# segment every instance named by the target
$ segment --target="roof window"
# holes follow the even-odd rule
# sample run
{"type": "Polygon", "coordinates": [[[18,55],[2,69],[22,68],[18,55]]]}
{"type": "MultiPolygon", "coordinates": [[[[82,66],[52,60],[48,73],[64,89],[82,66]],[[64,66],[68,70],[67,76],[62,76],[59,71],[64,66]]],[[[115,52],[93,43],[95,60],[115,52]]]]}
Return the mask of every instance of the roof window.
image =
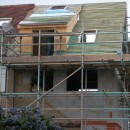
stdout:
{"type": "Polygon", "coordinates": [[[67,9],[67,6],[52,6],[48,8],[50,9],[48,10],[52,10],[61,9],[67,9]]]}
{"type": "Polygon", "coordinates": [[[50,7],[45,11],[43,15],[46,16],[62,16],[75,15],[75,13],[67,9],[68,6],[52,6],[50,7]]]}
{"type": "Polygon", "coordinates": [[[75,15],[75,12],[72,11],[67,9],[68,6],[52,6],[50,7],[43,12],[44,13],[35,13],[29,16],[32,17],[34,18],[35,17],[55,17],[66,16],[64,17],[68,16],[72,16],[75,15]]]}

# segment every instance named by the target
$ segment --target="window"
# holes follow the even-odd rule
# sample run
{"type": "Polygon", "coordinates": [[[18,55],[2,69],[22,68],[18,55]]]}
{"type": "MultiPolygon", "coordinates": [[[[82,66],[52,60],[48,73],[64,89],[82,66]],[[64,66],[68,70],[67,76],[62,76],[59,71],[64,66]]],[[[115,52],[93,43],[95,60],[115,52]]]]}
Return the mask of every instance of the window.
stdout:
{"type": "MultiPolygon", "coordinates": [[[[67,9],[68,6],[51,6],[53,7],[49,7],[46,11],[45,9],[44,14],[41,15],[44,16],[49,16],[53,17],[58,16],[66,16],[71,15],[69,16],[74,15],[75,15],[75,12],[72,11],[67,9]]],[[[34,15],[33,16],[34,18],[34,15]]]]}
{"type": "Polygon", "coordinates": [[[89,31],[84,31],[83,39],[82,41],[82,36],[80,34],[79,39],[80,42],[93,43],[96,41],[97,31],[98,30],[87,30],[89,31]]]}
{"type": "MultiPolygon", "coordinates": [[[[42,90],[43,86],[43,82],[44,83],[44,88],[45,86],[44,90],[46,91],[50,90],[53,86],[53,70],[52,69],[48,69],[50,70],[40,71],[40,87],[42,90]],[[44,82],[43,79],[43,72],[45,72],[45,77],[44,82]]],[[[30,91],[32,91],[32,90],[34,86],[35,83],[37,86],[38,78],[38,71],[36,70],[34,70],[32,76],[32,87],[30,91]]]]}
{"type": "MultiPolygon", "coordinates": [[[[98,74],[97,70],[84,70],[83,79],[83,91],[98,91],[98,74]]],[[[67,84],[67,91],[81,91],[81,71],[79,71],[77,72],[69,78],[68,77],[67,84]]],[[[67,75],[69,75],[75,70],[71,69],[69,71],[68,69],[67,75]]]]}
{"type": "Polygon", "coordinates": [[[86,77],[87,81],[87,86],[86,87],[88,90],[93,89],[97,89],[98,83],[97,85],[98,81],[98,75],[97,70],[87,70],[87,75],[86,73],[87,77],[86,75],[87,79],[86,77]]]}
{"type": "Polygon", "coordinates": [[[0,18],[0,26],[2,26],[2,24],[6,22],[7,23],[11,23],[12,19],[13,18],[0,18]]]}
{"type": "MultiPolygon", "coordinates": [[[[40,54],[41,56],[45,56],[52,55],[54,50],[54,45],[52,44],[47,44],[48,43],[54,43],[54,36],[42,36],[41,35],[40,40],[42,44],[40,47],[40,54]],[[46,43],[47,45],[43,45],[43,43],[46,43]]],[[[33,33],[37,33],[38,35],[39,31],[41,31],[41,33],[50,33],[55,31],[53,30],[52,30],[37,30],[33,31],[33,33]]],[[[33,48],[33,56],[38,56],[38,45],[34,45],[33,48]]],[[[33,43],[38,44],[39,42],[39,38],[40,37],[36,36],[34,37],[33,38],[33,43]]]]}
{"type": "Polygon", "coordinates": [[[45,91],[46,91],[50,90],[53,86],[53,70],[51,68],[50,70],[46,70],[45,73],[45,91]]]}
{"type": "MultiPolygon", "coordinates": [[[[76,72],[74,75],[71,76],[70,78],[68,78],[68,80],[67,80],[67,91],[78,91],[81,88],[81,71],[76,72]]],[[[67,75],[69,75],[74,72],[74,69],[70,69],[68,70],[67,75]]],[[[85,86],[84,84],[83,86],[85,86]]],[[[85,77],[84,78],[85,78],[85,77]]],[[[84,83],[85,84],[85,83],[84,83]]]]}
{"type": "Polygon", "coordinates": [[[66,9],[68,7],[66,6],[52,6],[48,8],[51,10],[62,9],[66,9]]]}

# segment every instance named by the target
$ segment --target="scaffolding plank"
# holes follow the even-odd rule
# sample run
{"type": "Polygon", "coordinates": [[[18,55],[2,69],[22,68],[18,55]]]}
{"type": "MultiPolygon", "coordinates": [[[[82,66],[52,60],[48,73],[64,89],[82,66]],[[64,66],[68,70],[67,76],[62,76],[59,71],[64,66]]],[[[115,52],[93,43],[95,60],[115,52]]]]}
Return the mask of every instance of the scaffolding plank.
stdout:
{"type": "MultiPolygon", "coordinates": [[[[117,62],[121,63],[122,61],[127,62],[129,62],[130,60],[130,54],[125,54],[121,55],[115,54],[93,54],[91,55],[84,55],[83,54],[84,60],[83,58],[84,62],[106,62],[108,63],[117,62]]],[[[81,56],[83,55],[52,55],[54,56],[41,56],[40,58],[40,62],[43,63],[59,63],[57,64],[66,63],[74,63],[76,62],[80,64],[81,60],[81,56]]],[[[3,57],[3,59],[2,63],[7,64],[17,64],[34,63],[38,63],[38,57],[36,56],[22,56],[18,57],[3,57]]]]}

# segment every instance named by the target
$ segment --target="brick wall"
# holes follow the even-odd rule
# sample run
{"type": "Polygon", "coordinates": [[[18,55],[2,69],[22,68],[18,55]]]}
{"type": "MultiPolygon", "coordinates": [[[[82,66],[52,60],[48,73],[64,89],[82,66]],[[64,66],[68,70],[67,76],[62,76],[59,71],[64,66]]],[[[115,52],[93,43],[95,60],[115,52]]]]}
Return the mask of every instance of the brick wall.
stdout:
{"type": "Polygon", "coordinates": [[[107,123],[107,130],[121,130],[121,128],[118,124],[114,123],[107,123]]]}
{"type": "MultiPolygon", "coordinates": [[[[105,121],[85,121],[84,120],[83,125],[94,126],[96,126],[101,125],[99,126],[103,125],[101,126],[106,126],[106,130],[122,130],[122,128],[116,123],[109,123],[105,121]]],[[[80,121],[75,121],[75,125],[76,124],[80,125],[80,121]]]]}

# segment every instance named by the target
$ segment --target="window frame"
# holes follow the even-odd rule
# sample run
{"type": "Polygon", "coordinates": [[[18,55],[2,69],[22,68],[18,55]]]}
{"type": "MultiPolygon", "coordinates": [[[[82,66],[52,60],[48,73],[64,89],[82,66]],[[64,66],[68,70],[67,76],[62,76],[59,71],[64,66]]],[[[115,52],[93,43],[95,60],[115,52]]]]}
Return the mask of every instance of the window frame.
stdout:
{"type": "Polygon", "coordinates": [[[55,6],[51,6],[47,9],[52,10],[63,9],[67,9],[68,5],[61,5],[57,6],[53,5],[55,6]],[[59,7],[59,8],[58,9],[58,7],[59,7]],[[61,7],[61,8],[60,9],[60,7],[61,7]],[[63,8],[62,9],[62,7],[63,7],[63,8]]]}
{"type": "MultiPolygon", "coordinates": [[[[43,43],[53,43],[51,44],[46,44],[48,45],[44,44],[46,45],[41,44],[40,47],[41,45],[40,50],[41,48],[40,52],[41,54],[40,55],[42,56],[46,56],[53,55],[54,51],[54,36],[40,36],[40,42],[43,43]],[[49,38],[51,40],[52,41],[48,42],[49,38]],[[48,39],[47,41],[45,40],[48,39]]],[[[33,55],[34,56],[38,56],[38,49],[39,40],[39,36],[35,36],[32,38],[32,42],[35,44],[36,44],[38,45],[33,45],[33,51],[32,49],[33,55]],[[37,51],[35,51],[36,49],[37,51]]],[[[55,31],[53,30],[43,30],[37,29],[39,30],[32,30],[33,34],[39,34],[39,32],[44,33],[50,33],[55,31]]]]}
{"type": "Polygon", "coordinates": [[[98,32],[97,29],[93,29],[93,30],[87,30],[83,32],[83,41],[82,41],[82,35],[79,35],[79,37],[78,37],[78,42],[82,43],[82,42],[87,44],[92,44],[92,43],[95,43],[97,37],[97,33],[98,32]],[[95,38],[92,41],[90,41],[90,38],[92,38],[92,37],[95,38]],[[90,36],[90,37],[89,36],[90,36]],[[88,37],[89,37],[89,38],[88,37]],[[89,39],[89,40],[88,39],[89,39]]]}
{"type": "MultiPolygon", "coordinates": [[[[53,88],[54,78],[54,69],[44,69],[46,70],[41,70],[40,73],[40,80],[39,85],[40,87],[43,91],[48,91],[53,88]],[[44,90],[43,89],[44,86],[44,90]]],[[[37,70],[33,70],[32,73],[31,77],[31,81],[30,92],[33,92],[34,85],[38,85],[38,71],[37,70]]]]}
{"type": "MultiPolygon", "coordinates": [[[[90,92],[98,91],[98,70],[96,69],[91,69],[87,70],[87,69],[82,73],[84,73],[83,76],[84,76],[83,79],[84,80],[83,83],[83,91],[92,91],[90,92]],[[92,85],[91,82],[88,82],[88,78],[89,80],[93,78],[94,80],[95,78],[95,81],[94,85],[95,87],[92,86],[93,84],[92,82],[92,85]],[[96,77],[92,76],[92,78],[91,77],[90,79],[90,75],[95,75],[96,73],[96,77]],[[93,71],[93,73],[91,72],[93,74],[90,74],[90,71],[93,71]],[[91,88],[88,84],[88,83],[90,84],[91,84],[91,86],[91,88]],[[88,77],[89,75],[89,78],[88,77]]],[[[66,91],[74,91],[76,92],[81,91],[81,71],[79,71],[77,72],[68,79],[67,80],[67,84],[66,91]],[[79,81],[77,78],[78,75],[79,81]],[[72,86],[72,88],[69,87],[72,86]],[[75,86],[76,83],[76,88],[75,86]]],[[[67,72],[67,76],[73,72],[75,70],[73,69],[68,69],[67,72]]]]}

